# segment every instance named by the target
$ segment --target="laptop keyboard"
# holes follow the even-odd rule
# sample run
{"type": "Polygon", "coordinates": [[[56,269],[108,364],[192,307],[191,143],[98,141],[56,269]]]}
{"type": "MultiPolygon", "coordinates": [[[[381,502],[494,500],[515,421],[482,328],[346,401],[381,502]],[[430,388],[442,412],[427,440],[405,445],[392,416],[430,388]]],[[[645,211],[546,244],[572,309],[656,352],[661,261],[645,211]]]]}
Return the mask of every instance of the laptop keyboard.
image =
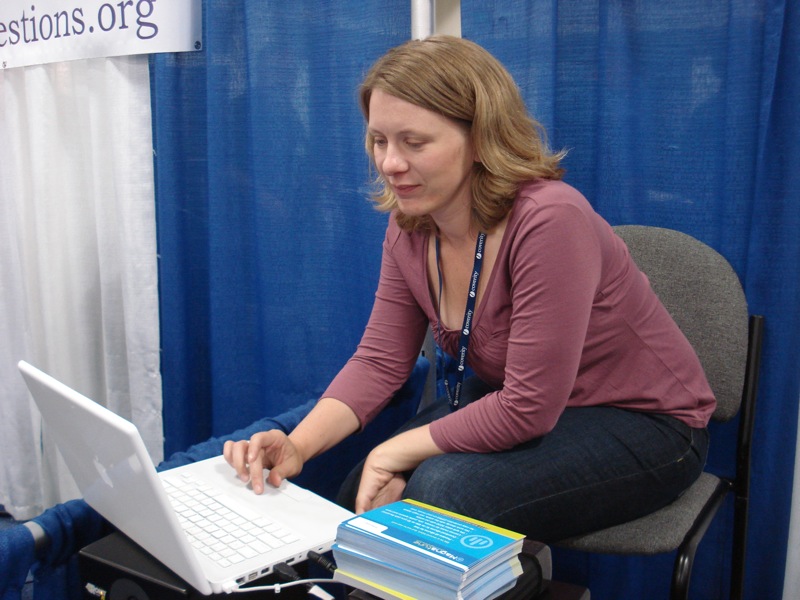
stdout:
{"type": "Polygon", "coordinates": [[[287,528],[242,507],[231,508],[228,504],[226,494],[200,481],[188,474],[183,474],[178,478],[162,481],[180,522],[193,547],[221,566],[226,567],[267,552],[298,540],[298,536],[287,528]]]}

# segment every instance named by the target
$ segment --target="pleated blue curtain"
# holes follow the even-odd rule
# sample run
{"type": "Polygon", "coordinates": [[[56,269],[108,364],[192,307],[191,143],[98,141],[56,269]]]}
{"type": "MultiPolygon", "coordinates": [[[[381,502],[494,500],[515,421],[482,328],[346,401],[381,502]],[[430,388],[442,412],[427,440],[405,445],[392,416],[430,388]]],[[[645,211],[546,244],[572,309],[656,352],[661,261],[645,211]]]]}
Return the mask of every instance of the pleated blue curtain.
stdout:
{"type": "MultiPolygon", "coordinates": [[[[153,102],[160,278],[165,455],[297,405],[318,395],[354,350],[372,304],[386,219],[366,201],[370,179],[355,91],[364,72],[380,54],[410,37],[409,2],[371,3],[349,1],[259,2],[227,0],[204,3],[204,49],[200,53],[156,56],[152,61],[153,102]]],[[[500,57],[518,81],[532,113],[546,125],[553,148],[568,148],[567,177],[612,224],[639,223],[680,229],[712,245],[730,260],[745,284],[752,311],[767,315],[766,353],[757,423],[747,598],[781,597],[797,427],[798,379],[800,217],[800,150],[798,12],[795,3],[763,0],[725,0],[654,2],[555,0],[481,2],[462,0],[462,32],[500,57]]],[[[672,557],[640,558],[597,557],[556,552],[556,575],[591,584],[593,598],[663,598],[672,557]]],[[[701,545],[692,589],[694,598],[718,598],[726,595],[732,509],[727,505],[701,545]]],[[[710,466],[723,471],[730,468],[736,425],[714,428],[710,466]]]]}
{"type": "Polygon", "coordinates": [[[379,272],[381,245],[387,217],[376,212],[368,200],[370,169],[363,147],[364,124],[356,102],[358,84],[372,61],[410,36],[410,12],[407,3],[321,2],[229,2],[204,2],[204,48],[201,53],[155,56],[152,67],[161,293],[162,358],[166,455],[212,436],[225,434],[264,416],[277,414],[319,395],[355,349],[370,311],[379,272]]]}
{"type": "MultiPolygon", "coordinates": [[[[462,0],[462,34],[486,47],[502,60],[518,81],[531,111],[548,129],[551,147],[569,149],[566,180],[578,187],[612,224],[634,223],[674,228],[693,235],[717,249],[732,263],[744,284],[752,312],[766,315],[767,331],[760,400],[757,412],[746,598],[781,598],[797,433],[799,361],[798,354],[800,283],[800,115],[800,13],[796,2],[726,0],[654,2],[555,0],[487,2],[462,0]]],[[[590,583],[593,598],[664,598],[672,556],[654,559],[589,556],[555,551],[555,569],[562,578],[590,583]]],[[[732,508],[729,502],[700,547],[691,597],[717,599],[727,595],[732,508]]],[[[713,427],[710,467],[724,473],[731,468],[736,425],[713,427]]]]}

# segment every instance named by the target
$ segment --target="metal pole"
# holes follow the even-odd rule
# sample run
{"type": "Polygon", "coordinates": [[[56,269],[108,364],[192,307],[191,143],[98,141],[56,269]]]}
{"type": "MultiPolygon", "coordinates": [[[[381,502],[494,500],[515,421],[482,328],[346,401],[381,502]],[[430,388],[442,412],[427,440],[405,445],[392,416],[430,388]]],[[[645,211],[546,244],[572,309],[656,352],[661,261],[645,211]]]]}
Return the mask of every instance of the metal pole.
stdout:
{"type": "Polygon", "coordinates": [[[411,0],[411,39],[423,39],[428,37],[434,33],[435,25],[435,0],[411,0]]]}

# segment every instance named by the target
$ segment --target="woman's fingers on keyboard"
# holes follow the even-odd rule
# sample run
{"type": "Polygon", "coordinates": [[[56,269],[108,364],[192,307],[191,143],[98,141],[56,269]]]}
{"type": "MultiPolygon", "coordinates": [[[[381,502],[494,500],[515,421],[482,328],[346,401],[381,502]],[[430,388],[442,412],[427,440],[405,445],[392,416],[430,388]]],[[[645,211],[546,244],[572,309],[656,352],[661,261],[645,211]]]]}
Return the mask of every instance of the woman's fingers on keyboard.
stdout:
{"type": "Polygon", "coordinates": [[[250,478],[250,472],[248,466],[247,456],[249,447],[249,441],[245,440],[236,442],[230,441],[225,442],[223,449],[223,454],[226,460],[235,470],[238,476],[241,480],[247,482],[250,478]]]}
{"type": "Polygon", "coordinates": [[[264,468],[269,469],[281,462],[286,446],[289,442],[287,436],[282,432],[273,430],[255,434],[250,438],[246,454],[246,459],[249,476],[254,491],[258,494],[262,493],[264,488],[264,468]]]}

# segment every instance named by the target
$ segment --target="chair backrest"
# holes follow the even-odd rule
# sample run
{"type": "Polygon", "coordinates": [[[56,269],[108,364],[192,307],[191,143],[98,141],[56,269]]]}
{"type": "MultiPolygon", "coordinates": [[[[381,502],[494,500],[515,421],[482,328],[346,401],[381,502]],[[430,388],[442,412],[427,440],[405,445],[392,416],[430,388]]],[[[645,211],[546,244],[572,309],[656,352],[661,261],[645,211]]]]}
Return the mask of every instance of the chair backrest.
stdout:
{"type": "Polygon", "coordinates": [[[715,420],[725,421],[734,417],[740,408],[747,358],[748,336],[748,309],[745,296],[739,279],[727,260],[709,246],[686,234],[673,230],[648,226],[627,225],[614,227],[615,232],[626,242],[635,263],[648,277],[654,290],[697,353],[717,401],[717,407],[713,416],[715,420]]]}

